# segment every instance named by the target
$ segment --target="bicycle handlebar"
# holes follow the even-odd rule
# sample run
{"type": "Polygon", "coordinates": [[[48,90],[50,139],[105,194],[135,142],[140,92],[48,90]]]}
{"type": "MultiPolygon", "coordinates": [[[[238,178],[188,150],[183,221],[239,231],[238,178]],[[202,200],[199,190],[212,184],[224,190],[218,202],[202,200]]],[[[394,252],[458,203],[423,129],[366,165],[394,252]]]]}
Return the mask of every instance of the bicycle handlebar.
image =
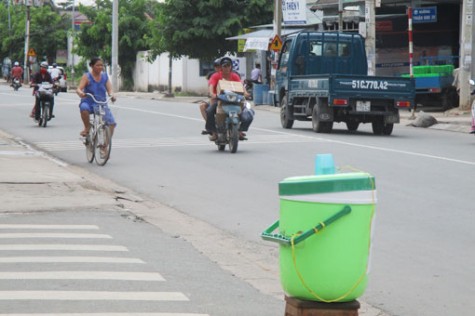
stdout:
{"type": "Polygon", "coordinates": [[[105,101],[100,101],[95,98],[93,94],[89,93],[85,93],[86,95],[91,97],[93,100],[95,102],[99,104],[106,104],[113,98],[109,96],[105,101]]]}

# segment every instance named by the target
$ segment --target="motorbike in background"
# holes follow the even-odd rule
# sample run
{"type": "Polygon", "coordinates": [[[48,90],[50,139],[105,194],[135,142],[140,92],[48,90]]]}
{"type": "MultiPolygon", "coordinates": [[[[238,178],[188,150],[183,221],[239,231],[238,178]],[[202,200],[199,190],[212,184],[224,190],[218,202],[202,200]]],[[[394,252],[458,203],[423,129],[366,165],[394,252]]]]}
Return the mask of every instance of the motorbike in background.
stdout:
{"type": "MultiPolygon", "coordinates": [[[[471,134],[475,134],[475,98],[472,102],[471,107],[471,117],[472,115],[471,122],[471,134]]],[[[472,79],[470,79],[469,82],[471,86],[472,92],[471,90],[471,95],[475,95],[475,90],[474,85],[475,87],[475,81],[472,79]]]]}
{"type": "Polygon", "coordinates": [[[244,87],[249,96],[248,99],[251,100],[253,99],[253,81],[250,79],[245,79],[244,82],[244,87]]]}
{"type": "Polygon", "coordinates": [[[60,81],[60,77],[58,77],[53,80],[53,92],[55,96],[57,96],[61,89],[59,79],[60,81]]]}
{"type": "Polygon", "coordinates": [[[21,86],[21,79],[16,77],[14,78],[13,78],[11,86],[13,87],[14,91],[18,91],[18,90],[21,86]]]}

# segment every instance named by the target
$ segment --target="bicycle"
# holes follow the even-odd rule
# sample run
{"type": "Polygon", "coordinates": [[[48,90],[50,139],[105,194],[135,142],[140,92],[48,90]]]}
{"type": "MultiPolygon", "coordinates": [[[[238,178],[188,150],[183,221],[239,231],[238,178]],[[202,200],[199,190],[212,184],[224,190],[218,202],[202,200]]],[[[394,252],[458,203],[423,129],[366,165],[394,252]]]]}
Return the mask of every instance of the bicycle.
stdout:
{"type": "Polygon", "coordinates": [[[51,118],[51,104],[53,96],[53,85],[47,82],[44,82],[38,85],[39,89],[35,93],[35,97],[40,99],[39,105],[40,107],[40,116],[38,122],[38,126],[46,127],[48,122],[51,118]]]}
{"type": "Polygon", "coordinates": [[[90,116],[90,129],[84,140],[84,144],[86,147],[86,156],[89,163],[95,160],[98,165],[103,166],[106,164],[110,157],[112,142],[112,136],[110,127],[104,119],[105,113],[105,108],[108,107],[108,101],[112,98],[110,97],[104,101],[98,101],[91,93],[86,93],[86,95],[90,96],[95,103],[94,111],[90,116]]]}

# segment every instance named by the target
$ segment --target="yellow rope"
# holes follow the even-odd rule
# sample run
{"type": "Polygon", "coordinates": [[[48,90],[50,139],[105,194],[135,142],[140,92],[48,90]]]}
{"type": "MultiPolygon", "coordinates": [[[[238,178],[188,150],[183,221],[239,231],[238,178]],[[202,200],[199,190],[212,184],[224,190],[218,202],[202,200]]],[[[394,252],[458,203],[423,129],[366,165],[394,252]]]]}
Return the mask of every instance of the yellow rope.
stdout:
{"type": "MultiPolygon", "coordinates": [[[[338,302],[342,300],[354,291],[360,284],[363,280],[366,274],[368,267],[364,270],[356,282],[349,290],[339,297],[332,299],[327,300],[320,296],[307,285],[304,279],[297,266],[297,260],[295,250],[294,238],[300,234],[299,232],[291,237],[291,246],[292,258],[294,266],[296,273],[302,284],[307,290],[312,295],[318,300],[322,302],[329,303],[338,302]]],[[[375,185],[373,180],[370,174],[366,173],[371,184],[372,192],[372,203],[370,221],[370,225],[369,229],[371,230],[371,225],[375,210],[375,185]]],[[[371,241],[369,238],[368,247],[368,252],[369,254],[370,242],[371,241]]],[[[325,224],[321,221],[322,229],[325,228],[325,224]]],[[[315,233],[319,232],[317,228],[314,228],[315,233]]],[[[354,168],[351,168],[356,171],[361,171],[354,168]]],[[[366,264],[369,265],[369,257],[366,264]]]]}

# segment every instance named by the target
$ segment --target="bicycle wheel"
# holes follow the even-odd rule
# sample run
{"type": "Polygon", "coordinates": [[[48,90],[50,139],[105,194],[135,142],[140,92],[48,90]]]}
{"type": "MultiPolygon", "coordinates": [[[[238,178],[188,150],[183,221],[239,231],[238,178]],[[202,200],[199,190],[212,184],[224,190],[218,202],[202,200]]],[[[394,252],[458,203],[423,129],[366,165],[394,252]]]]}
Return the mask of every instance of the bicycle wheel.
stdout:
{"type": "Polygon", "coordinates": [[[50,115],[50,103],[48,102],[44,102],[43,105],[42,114],[41,119],[42,117],[42,126],[45,127],[47,126],[48,119],[50,115]]]}
{"type": "Polygon", "coordinates": [[[110,157],[111,147],[112,142],[111,141],[111,132],[109,126],[101,125],[98,129],[96,134],[95,149],[95,159],[97,164],[101,166],[105,165],[110,157]]]}
{"type": "Polygon", "coordinates": [[[87,135],[84,143],[86,148],[86,153],[87,161],[91,164],[95,157],[95,149],[94,151],[95,145],[95,136],[94,127],[92,124],[89,131],[89,134],[87,135]]]}

